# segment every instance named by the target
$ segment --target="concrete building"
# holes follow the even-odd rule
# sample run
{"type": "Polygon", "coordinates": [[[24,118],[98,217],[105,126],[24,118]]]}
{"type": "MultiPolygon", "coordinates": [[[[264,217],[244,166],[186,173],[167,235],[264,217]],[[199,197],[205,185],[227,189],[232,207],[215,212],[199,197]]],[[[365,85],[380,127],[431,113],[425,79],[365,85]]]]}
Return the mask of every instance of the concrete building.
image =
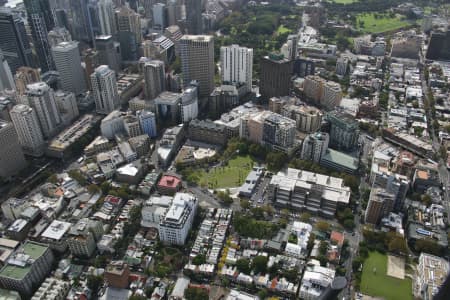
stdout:
{"type": "Polygon", "coordinates": [[[321,214],[328,217],[333,217],[339,207],[347,206],[349,202],[351,193],[350,188],[344,185],[343,179],[295,169],[288,168],[285,172],[280,172],[272,177],[267,192],[271,201],[277,206],[284,207],[288,207],[295,210],[301,210],[305,209],[311,212],[321,214]]]}
{"type": "Polygon", "coordinates": [[[184,245],[188,234],[192,226],[193,220],[195,216],[198,204],[198,200],[190,194],[182,193],[176,193],[172,203],[165,216],[160,222],[158,228],[160,239],[164,244],[184,245]]]}
{"type": "Polygon", "coordinates": [[[175,125],[179,123],[181,119],[180,114],[180,107],[182,99],[182,94],[178,93],[168,92],[167,91],[162,93],[155,99],[156,113],[157,118],[159,123],[161,122],[175,125]]]}
{"type": "Polygon", "coordinates": [[[61,123],[60,113],[58,111],[54,95],[54,91],[47,84],[43,82],[39,82],[37,83],[29,84],[27,87],[26,94],[29,105],[33,108],[37,115],[42,132],[45,138],[49,138],[55,135],[59,131],[61,123]]]}
{"type": "Polygon", "coordinates": [[[389,214],[393,210],[395,199],[395,195],[386,191],[386,190],[378,188],[372,188],[371,191],[368,204],[365,213],[365,222],[372,224],[378,224],[381,219],[389,214]]]}
{"type": "Polygon", "coordinates": [[[9,198],[1,204],[1,207],[3,215],[6,219],[10,221],[18,219],[23,211],[31,205],[31,203],[27,200],[29,199],[21,198],[9,198]]]}
{"type": "Polygon", "coordinates": [[[102,136],[103,136],[110,140],[114,139],[115,135],[118,133],[123,133],[125,132],[124,123],[121,112],[117,110],[110,112],[101,122],[101,126],[100,127],[102,136]]]}
{"type": "Polygon", "coordinates": [[[151,100],[156,98],[159,94],[166,90],[165,85],[165,75],[164,62],[157,60],[153,60],[145,63],[143,67],[144,79],[144,86],[145,96],[147,100],[151,100]]]}
{"type": "Polygon", "coordinates": [[[4,288],[17,291],[25,298],[30,298],[33,294],[35,287],[40,285],[52,268],[54,257],[48,245],[27,241],[15,252],[12,255],[0,271],[0,285],[4,288]]]}
{"type": "Polygon", "coordinates": [[[45,144],[44,139],[39,123],[38,118],[34,110],[30,107],[26,105],[20,104],[15,106],[14,106],[10,113],[12,121],[18,135],[19,142],[22,148],[25,153],[34,156],[43,156],[45,144]]]}
{"type": "Polygon", "coordinates": [[[24,22],[20,15],[7,8],[2,8],[0,11],[0,36],[2,36],[0,43],[0,47],[11,70],[11,72],[15,73],[17,69],[23,66],[27,66],[29,67],[33,66],[32,50],[27,35],[24,22]]]}
{"type": "Polygon", "coordinates": [[[73,41],[71,42],[64,42],[60,43],[52,48],[52,53],[57,72],[59,73],[59,80],[61,84],[61,88],[65,91],[72,92],[77,95],[82,93],[86,90],[86,86],[84,78],[84,73],[81,64],[81,60],[78,46],[78,42],[73,41]]]}
{"type": "Polygon", "coordinates": [[[443,288],[443,285],[450,271],[450,267],[448,262],[446,259],[422,252],[419,257],[419,264],[417,270],[417,274],[415,282],[415,287],[414,291],[418,291],[414,295],[424,299],[433,299],[440,289],[443,288]]]}
{"type": "Polygon", "coordinates": [[[342,97],[342,92],[339,84],[331,81],[327,81],[318,76],[310,75],[305,78],[303,90],[305,96],[310,100],[326,109],[331,110],[340,104],[342,97]]]}
{"type": "Polygon", "coordinates": [[[115,72],[105,65],[99,66],[95,71],[91,76],[91,81],[93,92],[95,99],[96,109],[97,113],[102,114],[107,114],[111,113],[115,109],[119,108],[120,104],[116,81],[115,72]]]}
{"type": "Polygon", "coordinates": [[[351,116],[345,113],[338,111],[334,111],[326,114],[326,119],[330,124],[330,145],[337,150],[345,150],[349,151],[354,150],[358,146],[359,132],[359,125],[357,121],[351,116]]]}
{"type": "Polygon", "coordinates": [[[188,33],[192,35],[197,35],[202,34],[203,28],[202,23],[203,1],[191,0],[187,0],[186,2],[185,0],[186,17],[187,29],[188,33]]]}
{"type": "Polygon", "coordinates": [[[273,149],[285,152],[290,153],[290,149],[294,147],[294,142],[296,129],[296,125],[295,121],[278,114],[270,114],[264,121],[263,128],[263,132],[262,143],[273,149]]]}
{"type": "Polygon", "coordinates": [[[339,59],[338,57],[336,64],[336,68],[335,73],[340,76],[345,76],[345,75],[347,72],[349,61],[347,57],[340,57],[339,59]]]}
{"type": "Polygon", "coordinates": [[[94,252],[96,248],[96,243],[101,237],[103,233],[103,229],[102,225],[99,221],[95,221],[87,219],[81,219],[77,224],[73,226],[69,232],[69,237],[67,241],[68,246],[71,253],[76,256],[85,257],[90,257],[94,252]]]}
{"type": "Polygon", "coordinates": [[[98,12],[98,17],[100,25],[101,33],[103,35],[110,35],[112,36],[116,34],[116,26],[114,17],[114,5],[112,0],[101,0],[97,2],[98,12]]]}
{"type": "Polygon", "coordinates": [[[302,281],[299,292],[299,298],[306,300],[313,300],[318,299],[325,290],[332,282],[335,276],[335,271],[331,269],[315,264],[308,264],[304,273],[302,281]]]}
{"type": "Polygon", "coordinates": [[[143,133],[148,135],[149,137],[154,138],[157,136],[156,117],[154,113],[148,110],[139,110],[141,111],[137,111],[136,115],[137,115],[142,132],[143,133]]]}
{"type": "Polygon", "coordinates": [[[273,53],[268,56],[262,58],[261,62],[260,79],[260,93],[263,99],[267,100],[273,97],[285,96],[290,94],[291,84],[291,80],[293,69],[293,62],[287,59],[281,54],[273,54],[273,53]]]}
{"type": "Polygon", "coordinates": [[[165,4],[163,3],[155,3],[152,10],[153,12],[153,29],[161,32],[166,28],[168,23],[167,14],[167,9],[165,4]]]}
{"type": "Polygon", "coordinates": [[[34,294],[31,300],[62,300],[66,297],[70,290],[70,286],[69,282],[58,279],[53,277],[50,277],[45,279],[45,280],[34,294]]]}
{"type": "Polygon", "coordinates": [[[114,41],[113,36],[109,35],[102,35],[96,37],[96,49],[98,52],[99,61],[99,65],[106,65],[117,73],[121,70],[121,62],[122,64],[120,44],[114,41]]]}
{"type": "MultiPolygon", "coordinates": [[[[214,58],[214,37],[203,35],[199,36],[189,35],[184,35],[180,40],[180,53],[182,66],[183,80],[184,86],[188,86],[195,79],[199,84],[199,97],[208,97],[214,89],[214,75],[215,71],[214,58]]],[[[190,1],[194,3],[198,1],[190,1]]]]}
{"type": "Polygon", "coordinates": [[[7,90],[5,89],[11,90],[15,90],[15,84],[13,76],[7,60],[4,57],[2,50],[0,48],[0,91],[7,90]]]}
{"type": "Polygon", "coordinates": [[[25,159],[19,140],[18,135],[12,123],[4,121],[0,119],[0,145],[2,145],[0,148],[0,178],[8,178],[16,174],[26,167],[26,163],[25,159]]]}
{"type": "Polygon", "coordinates": [[[176,55],[179,55],[179,42],[183,35],[181,32],[180,27],[176,25],[172,25],[168,27],[167,27],[164,32],[164,36],[165,36],[171,40],[174,44],[175,50],[176,55]]]}
{"type": "Polygon", "coordinates": [[[24,95],[25,94],[27,85],[32,84],[30,83],[40,82],[41,80],[40,73],[38,69],[36,69],[28,67],[19,67],[16,72],[15,77],[14,75],[16,89],[18,94],[20,95],[24,95]]]}
{"type": "Polygon", "coordinates": [[[121,6],[120,8],[116,9],[115,14],[117,29],[118,39],[120,43],[122,59],[126,61],[138,61],[138,47],[141,43],[142,38],[141,33],[140,15],[130,8],[126,6],[121,6]]]}
{"type": "Polygon", "coordinates": [[[225,126],[220,124],[215,123],[209,120],[193,120],[189,123],[188,138],[194,141],[198,141],[210,144],[225,145],[228,139],[228,138],[225,126]]]}
{"type": "Polygon", "coordinates": [[[54,47],[63,42],[71,42],[72,38],[70,32],[64,27],[55,27],[50,31],[48,32],[48,36],[49,42],[51,47],[54,47]]]}
{"type": "Polygon", "coordinates": [[[136,116],[132,115],[127,115],[122,118],[124,123],[124,127],[125,131],[129,137],[135,137],[141,135],[141,129],[140,125],[139,120],[136,116]]]}
{"type": "Polygon", "coordinates": [[[183,125],[180,125],[166,129],[160,141],[159,146],[156,150],[158,155],[158,160],[159,164],[163,167],[168,167],[179,149],[186,136],[185,130],[183,125]]]}
{"type": "Polygon", "coordinates": [[[181,103],[181,121],[184,123],[190,122],[192,120],[197,118],[198,114],[198,87],[194,85],[191,85],[184,90],[182,94],[181,103]]]}
{"type": "Polygon", "coordinates": [[[280,113],[284,116],[288,117],[296,122],[297,128],[300,132],[311,133],[315,132],[321,127],[322,123],[323,113],[318,109],[312,106],[302,105],[303,106],[293,105],[285,105],[280,109],[280,113]]]}
{"type": "Polygon", "coordinates": [[[223,83],[230,84],[246,84],[246,90],[250,93],[252,86],[253,62],[253,49],[248,48],[237,45],[233,45],[229,46],[222,46],[220,50],[221,58],[221,78],[223,83]]]}
{"type": "Polygon", "coordinates": [[[41,241],[49,245],[51,249],[60,253],[64,253],[67,248],[67,241],[66,243],[67,236],[66,234],[69,230],[72,225],[71,223],[61,221],[57,220],[53,220],[53,221],[41,235],[41,241]]]}
{"type": "Polygon", "coordinates": [[[59,90],[54,93],[56,104],[60,113],[62,122],[66,126],[71,125],[74,120],[79,117],[79,112],[76,99],[75,94],[59,90]]]}
{"type": "Polygon", "coordinates": [[[312,161],[316,163],[320,163],[320,162],[325,155],[328,148],[329,140],[329,135],[326,133],[317,132],[306,137],[303,142],[300,158],[304,160],[308,160],[312,161]]]}

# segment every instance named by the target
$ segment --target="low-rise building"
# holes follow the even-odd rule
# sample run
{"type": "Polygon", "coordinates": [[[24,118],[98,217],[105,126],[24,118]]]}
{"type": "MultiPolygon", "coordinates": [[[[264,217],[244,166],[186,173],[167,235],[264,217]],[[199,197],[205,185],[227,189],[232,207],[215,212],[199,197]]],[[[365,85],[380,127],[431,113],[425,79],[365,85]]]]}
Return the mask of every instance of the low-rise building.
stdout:
{"type": "Polygon", "coordinates": [[[164,175],[160,180],[157,185],[157,188],[158,192],[164,195],[173,195],[178,192],[181,188],[182,187],[182,183],[181,179],[175,176],[171,175],[164,175]]]}
{"type": "Polygon", "coordinates": [[[123,261],[113,261],[108,264],[105,270],[104,276],[107,283],[112,287],[122,289],[127,288],[129,283],[129,279],[130,273],[129,266],[123,261]]]}
{"type": "Polygon", "coordinates": [[[209,120],[203,120],[205,121],[195,119],[190,122],[188,132],[188,138],[195,141],[198,141],[210,144],[225,145],[228,139],[226,132],[225,125],[218,124],[209,120]]]}
{"type": "Polygon", "coordinates": [[[45,280],[34,294],[31,300],[64,300],[70,290],[70,286],[69,282],[60,280],[53,277],[50,277],[45,279],[45,280]]]}
{"type": "Polygon", "coordinates": [[[0,271],[0,285],[4,288],[17,291],[25,298],[31,297],[36,286],[40,285],[51,270],[54,259],[53,255],[48,245],[27,241],[9,258],[5,266],[0,271]]]}
{"type": "Polygon", "coordinates": [[[450,271],[450,267],[448,262],[446,259],[422,252],[419,257],[419,264],[417,270],[417,277],[416,275],[414,294],[418,297],[424,299],[433,299],[438,292],[441,288],[450,271]]]}
{"type": "Polygon", "coordinates": [[[41,235],[41,242],[49,244],[50,248],[55,251],[63,253],[67,248],[67,244],[66,240],[67,238],[66,234],[70,229],[72,225],[71,223],[60,221],[58,220],[54,220],[41,235]]]}
{"type": "Polygon", "coordinates": [[[304,273],[299,293],[299,298],[307,300],[313,300],[318,299],[325,289],[330,285],[333,280],[335,276],[335,271],[326,267],[322,267],[317,264],[308,265],[304,273]]]}
{"type": "Polygon", "coordinates": [[[67,241],[69,249],[72,254],[76,256],[85,257],[90,257],[94,252],[96,248],[96,240],[99,240],[101,235],[103,234],[103,228],[100,222],[87,219],[81,219],[77,224],[72,227],[69,233],[69,238],[67,241]]]}

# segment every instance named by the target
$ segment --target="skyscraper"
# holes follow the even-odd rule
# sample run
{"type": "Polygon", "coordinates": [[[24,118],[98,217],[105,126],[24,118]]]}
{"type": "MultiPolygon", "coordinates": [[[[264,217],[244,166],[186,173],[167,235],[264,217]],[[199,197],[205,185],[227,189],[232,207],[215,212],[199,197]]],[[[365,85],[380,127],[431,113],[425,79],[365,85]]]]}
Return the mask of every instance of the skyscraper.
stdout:
{"type": "Polygon", "coordinates": [[[0,91],[7,89],[15,89],[15,85],[11,70],[7,61],[4,57],[3,54],[2,50],[0,48],[0,91]]]}
{"type": "Polygon", "coordinates": [[[198,35],[202,33],[202,14],[203,10],[202,3],[204,1],[198,0],[187,0],[185,1],[186,13],[186,18],[187,24],[188,34],[193,35],[198,35]]]}
{"type": "Polygon", "coordinates": [[[113,69],[116,73],[120,71],[121,62],[120,47],[116,45],[111,35],[96,36],[96,50],[98,51],[99,65],[106,65],[113,69]]]}
{"type": "Polygon", "coordinates": [[[245,47],[241,47],[237,45],[233,45],[229,46],[224,46],[220,48],[221,56],[221,75],[223,83],[240,84],[245,84],[248,91],[251,91],[252,84],[253,60],[253,50],[245,47]]]}
{"type": "Polygon", "coordinates": [[[116,27],[114,17],[114,11],[113,2],[110,0],[100,0],[97,5],[98,5],[98,14],[101,31],[102,36],[103,35],[115,35],[116,33],[116,27]]]}
{"type": "Polygon", "coordinates": [[[94,34],[88,4],[89,0],[70,0],[70,12],[72,17],[72,21],[71,26],[72,31],[71,33],[74,40],[83,41],[89,43],[93,41],[94,34]]]}
{"type": "Polygon", "coordinates": [[[214,89],[214,40],[212,36],[202,35],[184,35],[180,41],[180,49],[183,78],[183,83],[186,88],[194,79],[199,82],[199,97],[208,97],[214,89]]]}
{"type": "Polygon", "coordinates": [[[70,42],[63,42],[52,48],[52,51],[56,68],[59,73],[59,78],[62,90],[72,92],[76,95],[86,91],[86,86],[84,78],[84,73],[81,64],[81,60],[78,47],[78,42],[74,41],[70,42]]]}
{"type": "Polygon", "coordinates": [[[143,69],[144,77],[144,81],[145,95],[146,99],[151,100],[157,97],[161,92],[165,91],[165,78],[164,61],[154,60],[145,63],[143,69]]]}
{"type": "Polygon", "coordinates": [[[352,151],[358,146],[359,136],[359,124],[351,115],[344,113],[340,111],[334,111],[326,114],[326,119],[330,124],[330,146],[338,150],[352,151]]]}
{"type": "Polygon", "coordinates": [[[104,114],[108,114],[120,106],[115,74],[113,70],[109,69],[107,65],[100,65],[91,76],[91,83],[95,100],[97,113],[104,114]]]}
{"type": "Polygon", "coordinates": [[[262,58],[261,62],[260,81],[260,92],[263,98],[267,100],[272,97],[276,97],[289,95],[291,86],[291,79],[293,68],[293,62],[287,59],[282,55],[273,53],[268,56],[262,58]]]}
{"type": "Polygon", "coordinates": [[[24,4],[27,12],[28,19],[28,23],[31,28],[34,43],[42,73],[44,73],[50,70],[54,70],[54,65],[51,53],[51,48],[48,39],[48,33],[54,26],[54,22],[53,17],[48,0],[24,0],[24,4]]]}
{"type": "Polygon", "coordinates": [[[46,83],[42,82],[37,82],[27,86],[26,94],[28,101],[29,105],[34,109],[37,115],[43,134],[45,138],[50,138],[56,134],[58,130],[61,123],[61,120],[54,96],[54,92],[46,83]]]}
{"type": "Polygon", "coordinates": [[[162,3],[157,3],[153,5],[153,29],[157,30],[162,31],[166,28],[168,23],[167,18],[167,12],[166,5],[162,3]]]}
{"type": "Polygon", "coordinates": [[[89,49],[84,50],[82,54],[82,59],[85,65],[85,76],[87,84],[87,88],[91,90],[92,86],[91,85],[90,76],[100,64],[99,63],[99,58],[98,51],[95,50],[91,48],[87,48],[89,49]]]}
{"type": "Polygon", "coordinates": [[[18,135],[19,142],[25,152],[26,153],[33,156],[42,156],[44,152],[43,153],[45,143],[39,123],[38,118],[35,112],[32,108],[27,105],[21,104],[17,104],[10,112],[11,118],[15,128],[18,135]]]}
{"type": "Polygon", "coordinates": [[[26,166],[26,162],[19,142],[17,133],[12,123],[4,121],[0,119],[0,145],[2,145],[0,148],[0,177],[7,178],[18,173],[22,169],[26,166]]]}
{"type": "Polygon", "coordinates": [[[7,61],[13,75],[20,66],[33,66],[32,50],[29,44],[23,20],[16,14],[5,8],[1,8],[0,11],[0,48],[3,52],[4,56],[7,61]]]}
{"type": "Polygon", "coordinates": [[[120,43],[122,52],[122,60],[135,61],[138,59],[138,46],[141,42],[140,17],[136,12],[128,7],[124,6],[117,10],[116,11],[116,21],[118,32],[118,39],[120,43]]]}

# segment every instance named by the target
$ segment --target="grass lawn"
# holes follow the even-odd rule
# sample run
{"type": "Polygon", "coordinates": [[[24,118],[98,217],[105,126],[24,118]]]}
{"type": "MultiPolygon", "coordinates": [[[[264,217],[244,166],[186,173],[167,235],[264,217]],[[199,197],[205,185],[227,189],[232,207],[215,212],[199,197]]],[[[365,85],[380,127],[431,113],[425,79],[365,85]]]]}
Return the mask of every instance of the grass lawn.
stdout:
{"type": "Polygon", "coordinates": [[[277,34],[280,35],[286,33],[290,33],[291,31],[291,30],[285,27],[283,26],[285,25],[280,25],[277,30],[277,34]]]}
{"type": "Polygon", "coordinates": [[[410,278],[406,278],[403,280],[391,277],[386,275],[387,269],[387,255],[384,255],[377,252],[371,252],[369,256],[364,263],[360,288],[362,293],[368,295],[382,297],[388,300],[413,300],[412,291],[412,283],[410,278]],[[376,268],[376,272],[374,273],[374,268],[376,268]]]}
{"type": "Polygon", "coordinates": [[[204,185],[209,188],[224,188],[237,187],[241,185],[245,181],[246,177],[251,170],[254,162],[252,158],[248,156],[237,156],[232,159],[228,162],[228,166],[222,167],[213,168],[208,170],[199,170],[199,184],[204,185]]]}
{"type": "Polygon", "coordinates": [[[375,18],[375,15],[372,13],[357,14],[357,20],[356,27],[362,30],[367,33],[380,33],[398,29],[409,25],[408,21],[401,20],[399,16],[391,17],[386,14],[379,18],[375,18]],[[364,22],[363,26],[360,26],[360,21],[364,22]]]}

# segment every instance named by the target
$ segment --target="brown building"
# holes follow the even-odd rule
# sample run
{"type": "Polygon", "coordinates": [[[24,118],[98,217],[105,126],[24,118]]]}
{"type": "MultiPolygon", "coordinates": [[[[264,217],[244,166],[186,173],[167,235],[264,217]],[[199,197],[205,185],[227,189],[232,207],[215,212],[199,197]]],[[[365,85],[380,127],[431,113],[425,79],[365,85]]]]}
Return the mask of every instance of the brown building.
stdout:
{"type": "Polygon", "coordinates": [[[84,50],[82,54],[82,59],[85,64],[85,69],[86,79],[87,85],[90,90],[92,89],[90,77],[91,75],[100,64],[99,63],[98,52],[93,49],[89,48],[85,50],[84,50]]]}
{"type": "Polygon", "coordinates": [[[227,135],[225,125],[217,124],[210,120],[199,120],[195,119],[190,122],[189,127],[188,134],[188,138],[195,141],[198,141],[210,144],[225,145],[227,141],[227,135]]]}
{"type": "Polygon", "coordinates": [[[129,279],[130,271],[128,265],[122,261],[112,261],[106,268],[104,275],[106,281],[109,285],[110,286],[116,288],[127,288],[129,283],[129,279]]]}
{"type": "Polygon", "coordinates": [[[182,183],[181,179],[175,176],[169,175],[164,175],[160,180],[157,185],[157,189],[160,194],[167,195],[173,195],[177,192],[182,188],[182,183]]]}
{"type": "Polygon", "coordinates": [[[416,158],[411,152],[407,151],[402,151],[399,155],[394,162],[394,166],[393,170],[394,172],[409,177],[407,178],[411,178],[414,173],[415,170],[416,158]]]}
{"type": "Polygon", "coordinates": [[[291,84],[291,80],[293,69],[293,61],[287,59],[281,54],[275,54],[273,53],[268,56],[263,57],[261,61],[260,72],[260,93],[264,101],[274,97],[285,96],[290,94],[291,84]]]}
{"type": "Polygon", "coordinates": [[[41,81],[40,73],[38,69],[23,66],[23,67],[18,68],[15,75],[15,79],[16,89],[19,95],[21,95],[25,94],[26,88],[28,84],[35,83],[41,81]]]}
{"type": "Polygon", "coordinates": [[[358,117],[371,118],[376,118],[378,115],[379,114],[378,109],[378,103],[375,101],[364,101],[360,103],[358,113],[358,117]]]}
{"type": "Polygon", "coordinates": [[[372,188],[369,199],[365,214],[365,222],[372,224],[378,224],[382,217],[386,216],[390,212],[392,211],[395,199],[395,195],[386,191],[386,190],[379,188],[372,188]]]}

